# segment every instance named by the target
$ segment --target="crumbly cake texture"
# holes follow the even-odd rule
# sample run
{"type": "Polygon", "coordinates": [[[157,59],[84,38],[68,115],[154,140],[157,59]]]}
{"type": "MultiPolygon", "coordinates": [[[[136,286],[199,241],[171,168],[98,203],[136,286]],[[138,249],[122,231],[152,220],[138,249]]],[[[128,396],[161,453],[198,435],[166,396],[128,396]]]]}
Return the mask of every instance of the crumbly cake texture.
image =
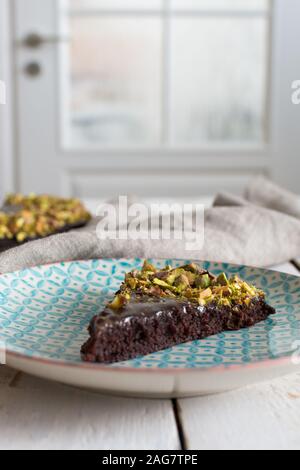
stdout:
{"type": "Polygon", "coordinates": [[[134,271],[126,275],[124,282],[112,302],[107,305],[103,312],[92,319],[89,327],[90,339],[81,347],[82,360],[90,362],[112,363],[131,359],[161,350],[193,340],[202,339],[222,332],[250,327],[266,319],[276,311],[266,303],[265,294],[254,286],[247,283],[236,276],[228,278],[225,273],[215,276],[195,264],[189,264],[175,269],[168,266],[164,269],[158,270],[146,260],[141,271],[134,271]]]}
{"type": "Polygon", "coordinates": [[[0,250],[10,248],[31,240],[48,236],[54,234],[63,232],[84,225],[90,220],[91,216],[80,201],[76,199],[67,199],[46,195],[39,195],[31,194],[27,196],[20,194],[10,194],[6,199],[0,211],[0,250]]]}

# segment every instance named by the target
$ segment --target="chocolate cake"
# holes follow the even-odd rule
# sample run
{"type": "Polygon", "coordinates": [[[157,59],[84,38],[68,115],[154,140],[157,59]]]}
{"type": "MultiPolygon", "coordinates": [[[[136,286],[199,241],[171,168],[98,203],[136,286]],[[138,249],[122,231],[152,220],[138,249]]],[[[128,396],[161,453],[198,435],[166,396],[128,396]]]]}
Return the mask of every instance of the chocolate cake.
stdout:
{"type": "Polygon", "coordinates": [[[179,344],[198,339],[202,339],[222,332],[250,327],[266,319],[276,311],[266,303],[265,293],[235,276],[229,279],[224,272],[216,277],[194,264],[173,269],[169,266],[160,271],[146,261],[142,270],[127,274],[124,282],[113,300],[100,315],[94,316],[89,327],[90,339],[81,347],[82,360],[91,362],[112,363],[126,360],[158,351],[179,344]]]}
{"type": "Polygon", "coordinates": [[[46,195],[37,195],[33,194],[26,196],[19,194],[12,194],[6,198],[4,204],[0,210],[0,252],[20,245],[29,242],[55,234],[61,233],[83,226],[92,218],[78,199],[67,199],[46,195]]]}

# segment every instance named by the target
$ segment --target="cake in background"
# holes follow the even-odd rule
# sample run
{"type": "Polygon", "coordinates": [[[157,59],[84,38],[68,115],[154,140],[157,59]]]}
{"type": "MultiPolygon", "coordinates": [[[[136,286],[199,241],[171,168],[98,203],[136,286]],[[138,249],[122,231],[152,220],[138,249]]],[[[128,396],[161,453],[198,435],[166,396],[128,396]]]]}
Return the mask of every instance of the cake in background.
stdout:
{"type": "Polygon", "coordinates": [[[85,208],[81,201],[77,199],[62,198],[45,194],[43,195],[29,194],[28,196],[20,194],[12,194],[7,196],[0,211],[0,252],[37,239],[64,232],[77,228],[82,227],[91,219],[91,215],[85,208]]]}

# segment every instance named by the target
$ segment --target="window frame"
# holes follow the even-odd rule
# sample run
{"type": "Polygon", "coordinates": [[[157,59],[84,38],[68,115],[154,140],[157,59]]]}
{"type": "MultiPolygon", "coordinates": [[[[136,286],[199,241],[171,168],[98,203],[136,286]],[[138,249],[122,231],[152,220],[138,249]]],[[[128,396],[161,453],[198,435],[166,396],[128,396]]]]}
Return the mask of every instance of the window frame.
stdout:
{"type": "MultiPolygon", "coordinates": [[[[254,153],[258,155],[263,154],[268,146],[271,129],[270,108],[270,102],[271,58],[266,65],[265,102],[263,119],[264,123],[263,138],[261,142],[240,142],[236,141],[187,144],[173,144],[171,137],[171,68],[170,64],[171,58],[171,21],[173,17],[209,17],[264,18],[268,21],[267,42],[267,56],[272,58],[272,29],[274,0],[267,0],[269,5],[267,10],[258,9],[248,10],[227,9],[223,10],[189,8],[185,9],[171,10],[171,0],[162,0],[164,8],[142,9],[133,8],[129,9],[85,8],[66,8],[66,0],[58,0],[63,4],[68,16],[75,17],[94,14],[105,17],[122,16],[128,16],[147,17],[155,15],[162,18],[162,70],[161,123],[161,140],[159,144],[138,143],[123,145],[90,144],[77,146],[66,144],[60,128],[60,143],[63,152],[72,153],[79,152],[115,155],[122,153],[138,154],[142,153],[149,156],[177,155],[185,153],[190,156],[210,153],[219,155],[222,150],[225,154],[241,152],[247,155],[254,153]]],[[[63,99],[61,92],[61,108],[64,108],[63,99]]],[[[67,85],[64,81],[64,93],[67,85]]],[[[66,116],[62,124],[66,124],[66,116]]],[[[60,67],[62,63],[60,59],[60,67]]]]}
{"type": "MultiPolygon", "coordinates": [[[[49,42],[34,52],[22,46],[24,39],[31,32],[38,32],[46,37],[57,37],[61,31],[57,14],[61,0],[38,0],[5,0],[11,12],[11,31],[9,37],[11,49],[10,73],[15,104],[12,100],[6,105],[14,117],[8,122],[11,132],[13,147],[11,166],[13,170],[14,185],[10,190],[25,192],[47,192],[80,197],[88,197],[90,184],[97,179],[97,187],[104,183],[111,191],[118,192],[118,178],[126,181],[131,192],[135,192],[134,175],[149,176],[145,191],[150,191],[150,185],[158,178],[164,178],[164,186],[170,195],[176,193],[176,197],[184,196],[187,188],[194,195],[211,194],[220,189],[240,193],[248,180],[258,174],[263,174],[297,192],[299,188],[298,174],[300,139],[299,125],[300,119],[300,106],[291,104],[292,82],[299,78],[300,48],[300,31],[298,21],[300,14],[300,0],[273,0],[270,65],[271,75],[268,85],[269,97],[269,140],[262,146],[216,146],[198,149],[131,148],[76,150],[61,147],[59,94],[63,92],[59,79],[59,46],[57,42],[49,42]],[[33,58],[41,62],[44,72],[37,81],[31,81],[24,73],[24,65],[33,58]],[[31,7],[37,11],[35,15],[26,14],[31,7]],[[178,174],[183,185],[176,184],[178,174]],[[39,112],[41,108],[47,112],[39,112]]],[[[0,173],[0,180],[5,178],[0,173]]],[[[159,197],[158,186],[156,192],[159,197]]]]}

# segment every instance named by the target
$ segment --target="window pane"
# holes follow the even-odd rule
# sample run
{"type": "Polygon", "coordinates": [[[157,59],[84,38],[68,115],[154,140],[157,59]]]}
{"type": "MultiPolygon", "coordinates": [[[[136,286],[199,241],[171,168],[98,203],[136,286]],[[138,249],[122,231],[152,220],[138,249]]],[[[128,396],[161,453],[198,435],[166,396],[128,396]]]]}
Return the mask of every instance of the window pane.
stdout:
{"type": "Polygon", "coordinates": [[[239,19],[223,18],[175,18],[172,24],[172,45],[171,76],[173,77],[171,94],[172,98],[171,112],[172,120],[172,141],[178,143],[191,143],[237,141],[261,141],[264,136],[264,126],[265,92],[267,61],[267,21],[262,18],[239,19]]]}
{"type": "Polygon", "coordinates": [[[162,6],[162,0],[70,0],[70,7],[73,9],[107,9],[112,10],[116,8],[117,9],[125,10],[130,9],[156,9],[162,6]]]}
{"type": "Polygon", "coordinates": [[[269,0],[171,0],[173,8],[180,9],[187,9],[191,8],[196,9],[217,9],[224,10],[228,9],[247,10],[267,10],[269,4],[269,0]]]}
{"type": "Polygon", "coordinates": [[[161,61],[161,24],[158,18],[113,17],[87,17],[75,18],[71,20],[72,45],[71,50],[71,106],[70,121],[71,131],[69,135],[73,143],[115,145],[141,143],[158,143],[160,135],[161,61]]]}

